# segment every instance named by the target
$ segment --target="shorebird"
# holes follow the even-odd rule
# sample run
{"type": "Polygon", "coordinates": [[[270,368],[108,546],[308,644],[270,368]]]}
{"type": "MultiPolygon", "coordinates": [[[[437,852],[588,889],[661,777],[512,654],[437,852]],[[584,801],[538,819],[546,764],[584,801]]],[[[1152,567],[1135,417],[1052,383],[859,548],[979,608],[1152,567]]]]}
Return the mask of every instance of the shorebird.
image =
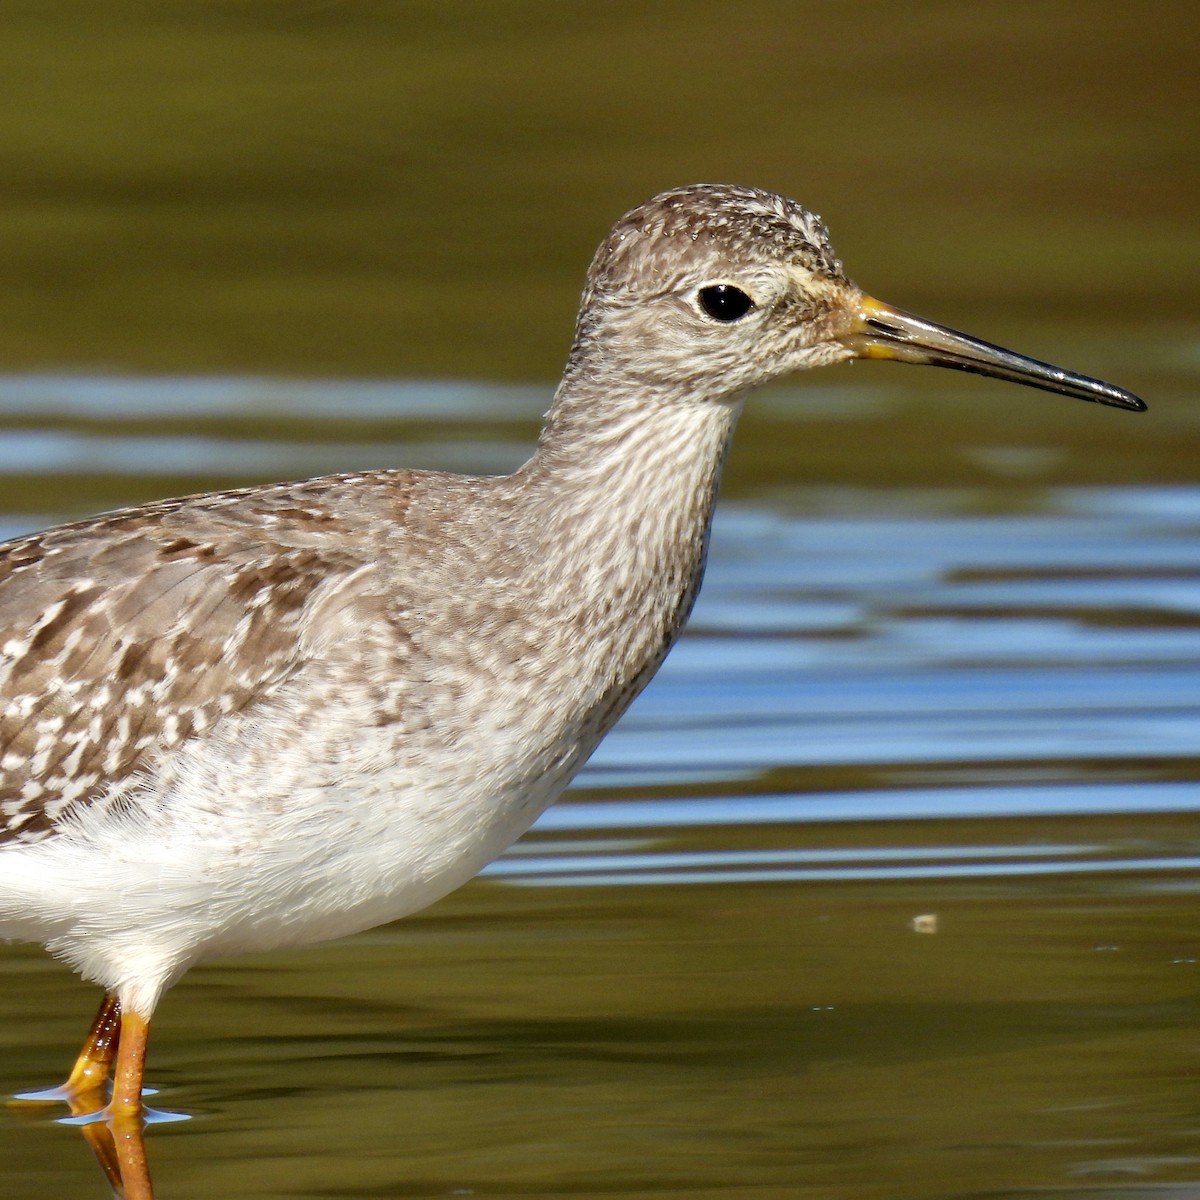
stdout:
{"type": "Polygon", "coordinates": [[[787,198],[746,187],[698,185],[665,192],[624,215],[591,261],[568,362],[531,458],[511,475],[488,477],[387,469],[166,500],[35,533],[0,546],[0,937],[39,942],[103,989],[106,998],[60,1097],[97,1094],[96,1110],[117,1129],[139,1119],[148,1025],[162,994],[199,960],[335,938],[414,913],[465,882],[522,833],[558,795],[660,664],[683,627],[700,584],[722,463],[746,393],[780,375],[861,357],[957,368],[1138,412],[1145,405],[1128,391],[978,341],[874,300],[848,279],[819,218],[787,198]]]}

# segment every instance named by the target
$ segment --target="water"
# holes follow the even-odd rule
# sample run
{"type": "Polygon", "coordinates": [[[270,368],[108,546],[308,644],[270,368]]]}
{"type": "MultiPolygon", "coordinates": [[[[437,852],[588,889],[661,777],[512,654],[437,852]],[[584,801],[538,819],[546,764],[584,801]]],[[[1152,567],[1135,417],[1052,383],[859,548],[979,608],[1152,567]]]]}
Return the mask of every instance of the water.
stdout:
{"type": "MultiPolygon", "coordinates": [[[[151,1060],[158,1103],[195,1119],[151,1130],[150,1151],[160,1196],[658,1195],[1025,1196],[1049,1187],[1084,1196],[1187,1195],[1198,1179],[1195,1106],[1200,840],[1195,732],[1200,701],[1200,487],[997,483],[974,487],[735,488],[719,511],[708,580],[684,641],[559,805],[476,883],[422,916],[335,945],[196,969],[161,1009],[151,1060]]],[[[146,470],[178,469],[186,487],[204,486],[235,464],[282,475],[398,458],[502,469],[516,460],[545,392],[427,385],[19,377],[0,381],[0,416],[25,423],[8,475],[70,482],[103,464],[137,489],[146,470]],[[360,441],[309,442],[303,429],[340,411],[362,424],[360,441]],[[169,438],[128,430],[156,404],[197,427],[169,438]],[[271,440],[214,436],[227,422],[277,423],[271,440]]],[[[54,1078],[82,1033],[93,997],[34,949],[6,950],[1,1085],[8,1091],[54,1078]]],[[[100,1178],[78,1136],[22,1111],[0,1125],[3,1170],[29,1195],[95,1195],[100,1178]]],[[[869,408],[881,420],[905,420],[901,404],[881,395],[869,408]]],[[[63,514],[9,515],[10,532],[63,514]]]]}
{"type": "MultiPolygon", "coordinates": [[[[281,5],[19,12],[0,15],[0,141],[11,198],[0,244],[0,536],[153,496],[388,463],[485,471],[508,470],[526,455],[563,354],[586,255],[620,209],[669,183],[715,176],[779,186],[823,208],[851,271],[887,300],[1143,392],[1152,412],[1139,418],[948,373],[860,363],[773,389],[750,403],[729,464],[706,585],[686,637],[559,806],[478,880],[417,918],[323,947],[201,966],[167,997],[156,1020],[149,1068],[158,1106],[192,1116],[147,1136],[158,1197],[590,1196],[943,1200],[950,1197],[1182,1200],[1200,1193],[1200,893],[1200,525],[1194,113],[1188,6],[1155,23],[1096,1],[1007,12],[943,8],[746,6],[734,38],[727,8],[615,5],[588,15],[514,4],[489,8],[281,5]]],[[[98,997],[33,947],[0,950],[0,1094],[55,1082],[73,1055],[98,997]]],[[[0,1193],[37,1199],[106,1194],[84,1139],[41,1112],[0,1111],[0,1193]]]]}

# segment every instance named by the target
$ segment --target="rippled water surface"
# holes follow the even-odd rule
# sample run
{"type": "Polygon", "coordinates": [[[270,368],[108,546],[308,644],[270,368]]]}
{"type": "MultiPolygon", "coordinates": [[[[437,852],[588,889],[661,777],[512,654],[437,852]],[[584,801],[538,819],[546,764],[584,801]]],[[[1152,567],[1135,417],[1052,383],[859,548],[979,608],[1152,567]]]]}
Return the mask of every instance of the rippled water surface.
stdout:
{"type": "MultiPolygon", "coordinates": [[[[827,1194],[853,1196],[1023,1195],[1046,1188],[1135,1196],[1140,1185],[1195,1187],[1200,844],[1196,735],[1200,706],[1200,486],[1015,485],[990,479],[976,487],[737,488],[719,510],[708,580],[684,642],[558,806],[474,885],[413,920],[323,948],[197,968],[163,1005],[151,1061],[161,1103],[196,1119],[150,1132],[160,1195],[827,1194]]],[[[133,486],[147,462],[205,482],[236,464],[286,474],[409,455],[481,468],[511,465],[546,393],[473,387],[21,378],[0,381],[0,412],[52,418],[21,433],[9,476],[71,474],[111,462],[133,486]],[[221,424],[241,420],[316,421],[341,409],[364,423],[361,440],[332,443],[216,437],[221,424]],[[150,437],[126,432],[148,400],[213,430],[150,437]]],[[[6,950],[3,1087],[46,1081],[68,1058],[93,997],[38,951],[6,950]]],[[[81,1142],[43,1117],[19,1112],[4,1120],[4,1161],[29,1195],[95,1194],[100,1182],[81,1142]]],[[[13,513],[12,531],[40,520],[13,513]]],[[[804,405],[801,390],[773,402],[804,405]]]]}
{"type": "MultiPolygon", "coordinates": [[[[167,5],[0,15],[1,85],[15,92],[0,124],[11,201],[0,266],[0,536],[153,496],[384,464],[502,472],[527,454],[567,340],[576,287],[595,240],[625,205],[681,178],[726,177],[782,187],[824,206],[853,273],[895,302],[1144,392],[1152,411],[1139,418],[958,375],[869,364],[817,373],[751,400],[729,463],[706,584],[685,639],[558,806],[478,880],[417,918],[326,946],[195,968],[156,1017],[149,1069],[159,1107],[191,1115],[146,1137],[159,1197],[628,1196],[1183,1200],[1200,1194],[1200,367],[1193,113],[1187,6],[1161,27],[1098,3],[1049,4],[1008,16],[943,7],[748,5],[742,26],[709,4],[561,11],[499,4],[485,19],[450,8],[322,5],[167,5]]],[[[55,1082],[81,1039],[97,997],[36,947],[0,947],[0,1094],[55,1082]]],[[[0,1110],[0,1194],[40,1200],[105,1195],[84,1139],[37,1110],[0,1110]]]]}

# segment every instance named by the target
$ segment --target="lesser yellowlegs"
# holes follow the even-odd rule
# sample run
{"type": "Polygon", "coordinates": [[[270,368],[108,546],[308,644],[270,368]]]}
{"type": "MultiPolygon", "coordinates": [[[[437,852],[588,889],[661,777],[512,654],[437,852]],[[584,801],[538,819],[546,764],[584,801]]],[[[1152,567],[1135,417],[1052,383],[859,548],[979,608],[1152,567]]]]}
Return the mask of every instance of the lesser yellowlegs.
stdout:
{"type": "Polygon", "coordinates": [[[161,994],[198,960],[336,937],[414,913],[465,881],[514,840],[554,800],[662,661],[685,622],[701,580],[718,477],[744,394],[784,373],[859,357],[952,366],[1134,411],[1145,406],[1129,392],[971,339],[872,300],[846,277],[819,219],[785,197],[740,187],[692,186],[659,195],[621,218],[592,261],[569,359],[532,458],[514,474],[494,478],[389,469],[164,501],[45,531],[0,546],[0,936],[40,942],[104,989],[106,1001],[64,1092],[94,1091],[117,1059],[108,1116],[127,1119],[139,1113],[147,1027],[161,994]]]}

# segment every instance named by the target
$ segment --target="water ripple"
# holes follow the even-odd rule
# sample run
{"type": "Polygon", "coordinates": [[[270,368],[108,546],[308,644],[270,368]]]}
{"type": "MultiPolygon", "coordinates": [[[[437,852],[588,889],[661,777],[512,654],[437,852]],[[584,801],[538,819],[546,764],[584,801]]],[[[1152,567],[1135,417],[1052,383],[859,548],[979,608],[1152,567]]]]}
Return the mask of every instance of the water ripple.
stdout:
{"type": "MultiPolygon", "coordinates": [[[[1200,486],[1026,489],[1014,511],[979,511],[980,492],[970,489],[825,489],[721,504],[715,523],[709,574],[687,633],[654,682],[595,755],[569,799],[543,816],[529,839],[490,869],[498,878],[529,884],[943,877],[1184,871],[1196,867],[1195,849],[1186,838],[1167,849],[1139,844],[1135,836],[1085,829],[1078,822],[1125,818],[1132,831],[1149,815],[1192,814],[1200,805],[1195,765],[1200,721],[1200,486]],[[941,833],[890,848],[789,845],[825,825],[825,841],[880,824],[896,831],[905,821],[941,833]],[[1014,819],[1035,836],[1000,846],[980,822],[1014,819]],[[1045,824],[1075,821],[1077,837],[1045,824]],[[827,787],[831,771],[847,786],[827,787]]],[[[186,488],[232,477],[284,478],[398,462],[484,471],[508,469],[526,454],[525,428],[548,403],[549,389],[456,382],[73,377],[0,375],[0,470],[22,477],[49,476],[51,504],[77,475],[127,476],[134,495],[148,473],[175,475],[186,488]],[[358,419],[350,440],[322,441],[333,419],[358,419]],[[177,422],[164,433],[147,434],[146,420],[160,417],[177,422]]],[[[12,533],[36,523],[29,513],[0,513],[0,526],[12,533]]]]}

